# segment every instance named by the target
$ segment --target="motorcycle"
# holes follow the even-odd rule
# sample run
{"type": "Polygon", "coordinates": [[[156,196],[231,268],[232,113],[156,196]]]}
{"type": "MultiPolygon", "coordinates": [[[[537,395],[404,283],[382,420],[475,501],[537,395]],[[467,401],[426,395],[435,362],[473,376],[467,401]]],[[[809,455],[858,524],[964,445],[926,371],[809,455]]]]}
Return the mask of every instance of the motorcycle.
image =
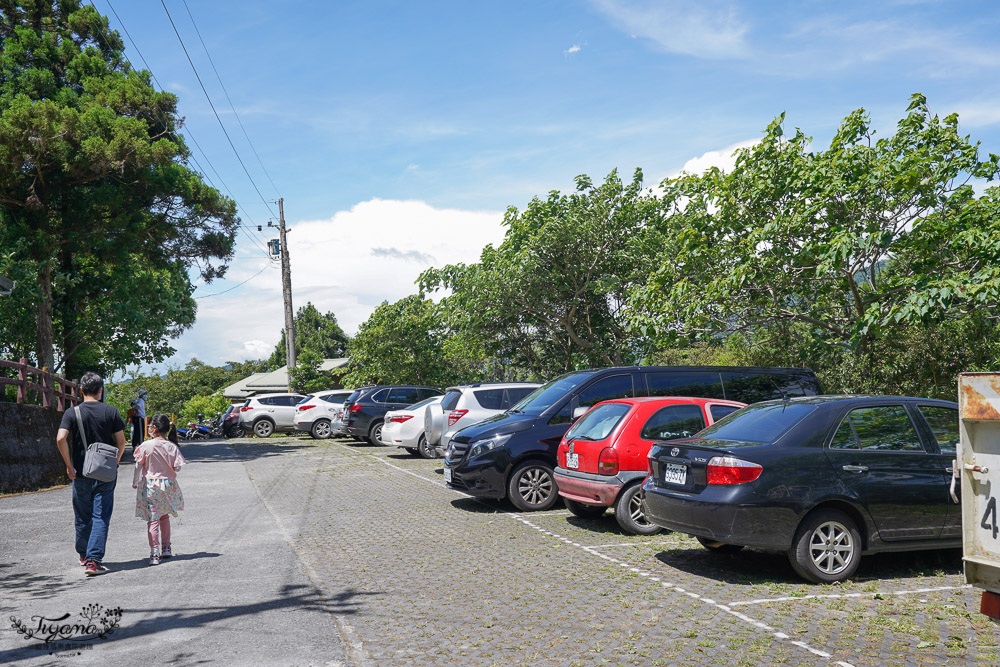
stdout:
{"type": "Polygon", "coordinates": [[[204,414],[200,413],[197,416],[198,422],[193,422],[188,424],[186,429],[182,429],[178,428],[178,434],[186,440],[201,440],[213,437],[212,429],[208,426],[202,423],[204,420],[204,414]]]}

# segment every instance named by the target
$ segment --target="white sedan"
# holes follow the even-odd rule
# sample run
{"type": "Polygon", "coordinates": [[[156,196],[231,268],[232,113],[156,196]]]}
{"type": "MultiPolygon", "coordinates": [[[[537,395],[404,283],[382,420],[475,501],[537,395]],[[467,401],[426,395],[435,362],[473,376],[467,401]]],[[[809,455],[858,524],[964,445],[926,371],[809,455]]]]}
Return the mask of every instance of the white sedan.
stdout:
{"type": "Polygon", "coordinates": [[[443,398],[441,395],[429,398],[403,409],[390,411],[385,414],[384,423],[381,434],[381,441],[382,445],[406,448],[412,454],[419,454],[426,458],[435,458],[437,454],[433,446],[429,446],[424,435],[424,412],[427,406],[439,404],[443,398]]]}

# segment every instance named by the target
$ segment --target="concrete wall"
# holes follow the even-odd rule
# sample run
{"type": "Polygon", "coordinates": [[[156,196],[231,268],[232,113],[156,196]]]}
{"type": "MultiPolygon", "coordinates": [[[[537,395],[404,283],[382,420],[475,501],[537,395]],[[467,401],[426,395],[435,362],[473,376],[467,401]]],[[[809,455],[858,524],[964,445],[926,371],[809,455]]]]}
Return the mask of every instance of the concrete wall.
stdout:
{"type": "Polygon", "coordinates": [[[0,494],[34,490],[68,482],[63,461],[56,447],[55,439],[62,413],[39,406],[0,402],[0,494]]]}

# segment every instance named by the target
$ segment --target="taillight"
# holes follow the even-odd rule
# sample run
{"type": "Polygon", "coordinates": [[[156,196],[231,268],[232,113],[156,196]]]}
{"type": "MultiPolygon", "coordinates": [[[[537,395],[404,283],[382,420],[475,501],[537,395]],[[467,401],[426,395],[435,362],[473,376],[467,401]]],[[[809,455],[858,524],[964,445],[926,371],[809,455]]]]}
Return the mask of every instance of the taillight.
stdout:
{"type": "Polygon", "coordinates": [[[452,426],[463,417],[468,413],[468,410],[452,410],[448,416],[448,427],[452,426]]]}
{"type": "Polygon", "coordinates": [[[729,456],[717,456],[710,459],[707,466],[707,484],[724,485],[747,483],[756,480],[761,474],[763,469],[761,465],[729,456]]]}
{"type": "Polygon", "coordinates": [[[407,421],[411,419],[413,415],[397,415],[389,417],[388,421],[392,423],[402,423],[407,421]]]}
{"type": "Polygon", "coordinates": [[[350,406],[349,411],[353,413],[355,412],[359,412],[362,408],[363,407],[359,404],[354,404],[350,406]]]}
{"type": "Polygon", "coordinates": [[[557,450],[557,464],[561,467],[566,467],[566,456],[568,452],[568,445],[564,439],[560,444],[557,450]]]}
{"type": "Polygon", "coordinates": [[[618,473],[619,469],[619,461],[617,451],[612,448],[604,448],[600,454],[598,462],[598,474],[609,475],[614,475],[618,473]]]}
{"type": "Polygon", "coordinates": [[[316,407],[315,405],[302,405],[304,406],[299,406],[298,405],[297,410],[307,410],[316,407]]]}
{"type": "Polygon", "coordinates": [[[251,406],[244,406],[240,408],[241,413],[242,412],[245,412],[253,409],[253,407],[251,406]]]}

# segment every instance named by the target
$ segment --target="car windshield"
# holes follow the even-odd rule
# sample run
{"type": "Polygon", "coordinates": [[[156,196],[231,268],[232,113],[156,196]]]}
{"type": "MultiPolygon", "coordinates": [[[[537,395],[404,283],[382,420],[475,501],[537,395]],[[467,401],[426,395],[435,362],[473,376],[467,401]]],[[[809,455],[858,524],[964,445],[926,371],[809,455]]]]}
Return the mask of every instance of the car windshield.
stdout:
{"type": "Polygon", "coordinates": [[[628,404],[618,403],[608,403],[599,405],[591,410],[573,425],[566,435],[566,440],[605,440],[614,429],[628,413],[632,406],[628,404]]]}
{"type": "Polygon", "coordinates": [[[570,391],[592,376],[594,371],[580,371],[564,375],[541,386],[527,396],[508,411],[512,413],[522,413],[535,416],[539,415],[552,405],[558,402],[570,391]]]}
{"type": "Polygon", "coordinates": [[[698,433],[696,437],[759,443],[770,443],[775,441],[805,417],[816,409],[815,405],[782,401],[751,405],[740,410],[698,433]]]}

